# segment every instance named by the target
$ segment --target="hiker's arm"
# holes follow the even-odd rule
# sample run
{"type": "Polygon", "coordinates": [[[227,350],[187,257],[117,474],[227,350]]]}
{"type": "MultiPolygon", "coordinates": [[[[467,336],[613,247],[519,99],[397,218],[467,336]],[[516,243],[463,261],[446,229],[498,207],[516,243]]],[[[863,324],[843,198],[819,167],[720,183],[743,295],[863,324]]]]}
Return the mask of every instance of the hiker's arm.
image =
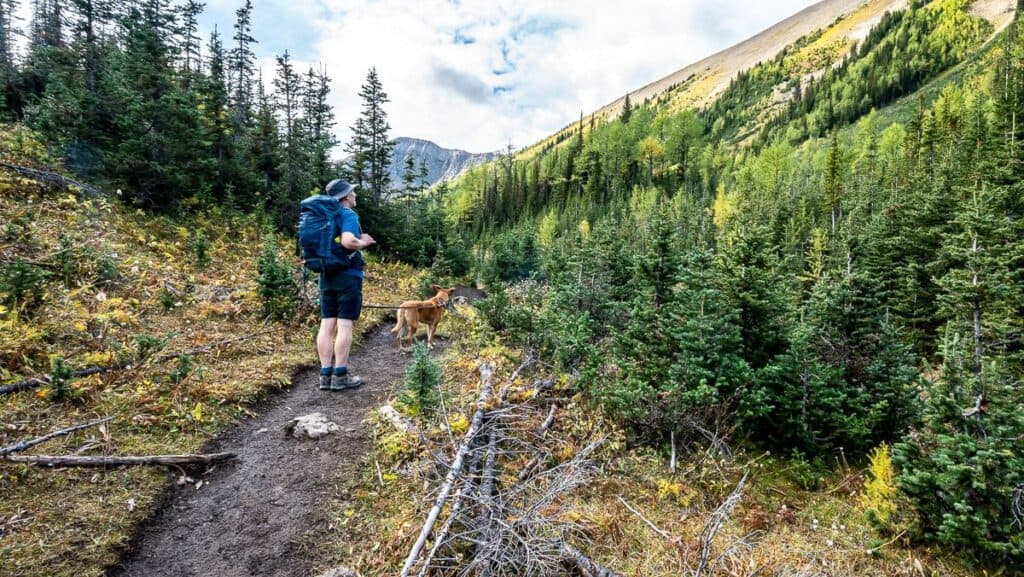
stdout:
{"type": "Polygon", "coordinates": [[[341,243],[343,247],[349,250],[359,250],[375,244],[375,240],[368,234],[362,234],[361,238],[356,238],[354,234],[350,232],[343,232],[341,240],[341,243]]]}

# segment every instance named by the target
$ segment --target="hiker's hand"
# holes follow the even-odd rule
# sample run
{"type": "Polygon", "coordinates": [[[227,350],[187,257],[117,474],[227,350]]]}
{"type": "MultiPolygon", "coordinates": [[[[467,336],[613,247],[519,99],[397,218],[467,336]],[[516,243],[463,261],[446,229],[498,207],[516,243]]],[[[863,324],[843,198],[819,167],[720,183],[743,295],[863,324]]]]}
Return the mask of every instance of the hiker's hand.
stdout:
{"type": "Polygon", "coordinates": [[[360,242],[363,247],[367,247],[372,245],[376,243],[375,239],[370,235],[365,233],[360,236],[360,242]]]}

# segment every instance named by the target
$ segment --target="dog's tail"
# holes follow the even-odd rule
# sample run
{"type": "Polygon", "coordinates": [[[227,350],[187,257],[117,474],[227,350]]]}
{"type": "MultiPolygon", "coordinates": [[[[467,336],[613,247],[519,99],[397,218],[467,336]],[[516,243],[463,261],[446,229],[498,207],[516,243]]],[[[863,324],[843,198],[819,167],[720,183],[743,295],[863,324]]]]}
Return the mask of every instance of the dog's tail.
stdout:
{"type": "Polygon", "coordinates": [[[396,334],[398,338],[402,337],[404,333],[403,329],[405,325],[405,315],[403,310],[399,309],[397,313],[397,319],[396,326],[390,331],[392,334],[396,334]]]}

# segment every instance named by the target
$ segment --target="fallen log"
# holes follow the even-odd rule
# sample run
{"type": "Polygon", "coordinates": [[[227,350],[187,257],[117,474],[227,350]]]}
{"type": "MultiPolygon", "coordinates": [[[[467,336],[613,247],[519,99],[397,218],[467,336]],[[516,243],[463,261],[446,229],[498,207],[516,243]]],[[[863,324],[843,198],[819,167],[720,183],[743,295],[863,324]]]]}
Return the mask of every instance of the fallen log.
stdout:
{"type": "Polygon", "coordinates": [[[416,562],[461,471],[471,444],[477,433],[481,427],[493,387],[493,367],[489,364],[484,364],[480,366],[481,380],[480,393],[477,403],[477,408],[470,425],[456,454],[446,477],[440,488],[437,496],[417,540],[410,551],[401,573],[401,577],[408,577],[413,566],[416,562]]]}
{"type": "Polygon", "coordinates": [[[95,421],[66,428],[55,431],[40,437],[20,442],[6,447],[0,448],[0,456],[5,456],[16,452],[20,452],[51,439],[63,435],[87,428],[99,425],[111,421],[114,417],[107,417],[95,421]]]}
{"type": "Polygon", "coordinates": [[[456,492],[453,498],[453,502],[450,513],[436,536],[435,536],[433,545],[421,565],[418,577],[427,577],[431,568],[431,564],[438,551],[445,542],[454,522],[458,517],[460,511],[463,505],[462,493],[464,493],[461,486],[456,492]]]}
{"type": "Polygon", "coordinates": [[[579,550],[567,543],[563,542],[560,548],[560,552],[565,562],[575,568],[583,574],[593,577],[621,577],[621,575],[596,563],[579,550]]]}
{"type": "Polygon", "coordinates": [[[237,454],[230,452],[207,454],[154,455],[142,456],[76,456],[72,455],[58,456],[36,455],[7,455],[2,460],[10,462],[28,464],[36,466],[53,467],[86,467],[84,468],[135,466],[182,466],[203,464],[207,465],[234,458],[237,454]]]}
{"type": "Polygon", "coordinates": [[[32,179],[51,187],[60,187],[67,188],[76,187],[94,198],[102,195],[101,191],[94,187],[64,176],[55,172],[36,169],[12,164],[4,162],[0,162],[0,166],[15,173],[32,179]]]}
{"type": "MultiPolygon", "coordinates": [[[[36,377],[32,377],[18,382],[0,386],[0,396],[17,392],[28,390],[48,384],[52,381],[52,376],[47,374],[36,377]]],[[[78,378],[107,372],[121,368],[124,368],[119,363],[111,366],[96,366],[83,369],[71,373],[71,378],[78,378]]]]}

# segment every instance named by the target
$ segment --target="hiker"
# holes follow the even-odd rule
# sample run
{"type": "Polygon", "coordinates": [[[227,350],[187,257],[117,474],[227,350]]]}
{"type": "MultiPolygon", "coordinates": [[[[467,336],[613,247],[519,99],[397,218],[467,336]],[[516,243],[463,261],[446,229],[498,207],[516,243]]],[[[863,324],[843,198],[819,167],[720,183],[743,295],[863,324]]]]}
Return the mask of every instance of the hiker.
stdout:
{"type": "Polygon", "coordinates": [[[341,205],[341,234],[333,241],[343,247],[350,265],[343,270],[333,270],[320,273],[321,322],[317,337],[317,348],[321,366],[319,384],[321,390],[339,391],[363,385],[363,379],[348,372],[347,364],[352,342],[353,322],[359,318],[362,304],[362,289],[364,262],[360,250],[373,245],[376,241],[368,234],[362,233],[357,213],[353,209],[357,203],[356,187],[341,179],[335,179],[326,185],[323,193],[338,200],[341,205]]]}

